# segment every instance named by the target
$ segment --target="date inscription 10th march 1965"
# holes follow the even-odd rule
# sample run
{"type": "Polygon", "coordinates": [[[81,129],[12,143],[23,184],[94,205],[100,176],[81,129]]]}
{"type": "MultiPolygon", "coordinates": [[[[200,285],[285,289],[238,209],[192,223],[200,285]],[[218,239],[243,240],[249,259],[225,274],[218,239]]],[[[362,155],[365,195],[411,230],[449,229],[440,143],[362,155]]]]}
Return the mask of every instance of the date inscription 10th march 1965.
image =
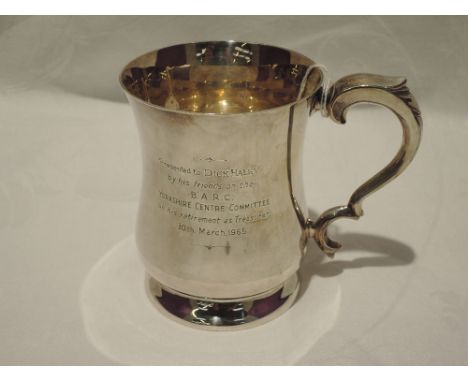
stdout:
{"type": "Polygon", "coordinates": [[[254,167],[244,168],[236,168],[225,166],[221,168],[196,167],[187,167],[170,163],[162,158],[158,158],[163,180],[159,194],[159,208],[175,219],[175,225],[178,230],[188,234],[222,238],[248,235],[250,223],[264,221],[271,217],[270,198],[266,196],[252,200],[252,195],[257,194],[259,169],[254,167]]]}

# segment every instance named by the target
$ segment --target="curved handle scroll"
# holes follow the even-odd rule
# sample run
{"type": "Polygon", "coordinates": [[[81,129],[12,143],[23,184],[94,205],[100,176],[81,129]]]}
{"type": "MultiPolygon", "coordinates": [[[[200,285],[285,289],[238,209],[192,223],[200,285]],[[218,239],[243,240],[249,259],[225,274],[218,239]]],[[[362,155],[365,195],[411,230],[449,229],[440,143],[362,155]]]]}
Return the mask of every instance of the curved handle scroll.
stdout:
{"type": "Polygon", "coordinates": [[[363,102],[383,105],[395,113],[401,123],[403,130],[403,142],[398,152],[391,162],[383,169],[359,187],[351,196],[347,205],[332,208],[322,213],[316,221],[307,220],[308,235],[313,237],[321,249],[328,255],[332,257],[341,246],[338,242],[332,240],[328,237],[327,228],[332,222],[339,218],[350,218],[357,219],[363,215],[362,204],[363,199],[379,189],[396,177],[407,167],[414,157],[420,142],[422,130],[422,123],[421,114],[417,102],[406,86],[406,79],[402,77],[392,77],[370,74],[354,74],[342,78],[336,82],[329,92],[326,107],[330,118],[338,123],[345,123],[346,110],[352,105],[363,102]]]}

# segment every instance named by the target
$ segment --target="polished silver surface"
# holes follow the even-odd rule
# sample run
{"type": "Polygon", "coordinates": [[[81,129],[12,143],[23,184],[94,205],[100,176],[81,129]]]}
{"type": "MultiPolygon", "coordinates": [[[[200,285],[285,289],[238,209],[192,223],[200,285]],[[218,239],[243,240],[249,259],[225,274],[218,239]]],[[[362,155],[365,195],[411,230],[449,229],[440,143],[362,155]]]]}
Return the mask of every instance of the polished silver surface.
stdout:
{"type": "Polygon", "coordinates": [[[279,287],[265,292],[259,295],[245,297],[241,300],[237,299],[233,300],[215,299],[204,300],[197,296],[193,296],[182,293],[162,285],[155,279],[148,277],[146,281],[146,289],[150,298],[158,308],[162,307],[162,313],[168,312],[170,318],[177,317],[187,323],[201,325],[209,329],[229,327],[251,327],[270,321],[286,310],[293,304],[299,290],[299,281],[296,273],[279,287]]]}
{"type": "Polygon", "coordinates": [[[313,237],[327,254],[332,254],[339,245],[329,239],[326,232],[327,225],[339,216],[350,217],[358,214],[361,199],[399,174],[413,157],[419,142],[420,123],[412,121],[418,107],[399,82],[392,78],[369,75],[356,75],[339,80],[328,93],[322,84],[323,74],[319,67],[311,60],[297,53],[280,48],[243,42],[221,41],[183,44],[148,53],[132,61],[124,68],[120,79],[135,114],[140,135],[143,160],[143,179],[136,233],[136,241],[152,285],[161,285],[161,295],[151,293],[167,311],[171,311],[163,295],[173,302],[175,295],[184,298],[194,310],[200,301],[204,307],[204,322],[199,322],[193,314],[177,315],[178,309],[173,309],[172,314],[189,322],[218,327],[236,326],[231,321],[233,308],[250,318],[236,321],[240,324],[267,318],[248,314],[250,302],[280,290],[283,297],[291,304],[297,287],[282,289],[296,275],[308,237],[313,237]],[[402,148],[393,162],[353,194],[350,205],[329,210],[313,223],[307,216],[302,177],[302,153],[305,128],[311,110],[324,106],[332,118],[343,121],[344,110],[351,104],[362,101],[381,103],[398,114],[404,127],[405,139],[402,148]]]}

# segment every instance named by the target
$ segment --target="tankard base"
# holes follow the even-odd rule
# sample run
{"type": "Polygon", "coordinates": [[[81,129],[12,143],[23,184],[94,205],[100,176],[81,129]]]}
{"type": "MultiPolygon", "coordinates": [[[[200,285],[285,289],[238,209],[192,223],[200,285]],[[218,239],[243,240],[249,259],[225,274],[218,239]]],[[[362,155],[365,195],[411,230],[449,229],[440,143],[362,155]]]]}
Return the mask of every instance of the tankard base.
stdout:
{"type": "Polygon", "coordinates": [[[238,328],[246,328],[262,324],[276,318],[291,307],[297,296],[300,283],[297,275],[295,274],[280,286],[260,294],[244,298],[224,300],[220,299],[212,300],[180,293],[161,284],[156,280],[148,275],[146,279],[146,290],[152,302],[163,314],[176,321],[192,326],[214,330],[222,330],[238,328]]]}

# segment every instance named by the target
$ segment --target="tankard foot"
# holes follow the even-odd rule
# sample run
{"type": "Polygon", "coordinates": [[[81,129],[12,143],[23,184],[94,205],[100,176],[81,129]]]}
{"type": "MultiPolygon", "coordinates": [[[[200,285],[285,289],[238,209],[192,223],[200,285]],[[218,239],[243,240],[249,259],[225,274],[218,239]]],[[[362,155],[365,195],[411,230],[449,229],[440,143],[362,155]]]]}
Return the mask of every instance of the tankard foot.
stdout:
{"type": "Polygon", "coordinates": [[[146,280],[146,290],[151,300],[157,308],[170,318],[182,323],[192,326],[196,326],[213,330],[221,330],[252,327],[269,321],[277,317],[291,307],[295,300],[299,289],[299,280],[296,274],[279,286],[269,291],[242,299],[216,300],[205,299],[180,293],[160,284],[157,280],[148,276],[146,280]]]}

